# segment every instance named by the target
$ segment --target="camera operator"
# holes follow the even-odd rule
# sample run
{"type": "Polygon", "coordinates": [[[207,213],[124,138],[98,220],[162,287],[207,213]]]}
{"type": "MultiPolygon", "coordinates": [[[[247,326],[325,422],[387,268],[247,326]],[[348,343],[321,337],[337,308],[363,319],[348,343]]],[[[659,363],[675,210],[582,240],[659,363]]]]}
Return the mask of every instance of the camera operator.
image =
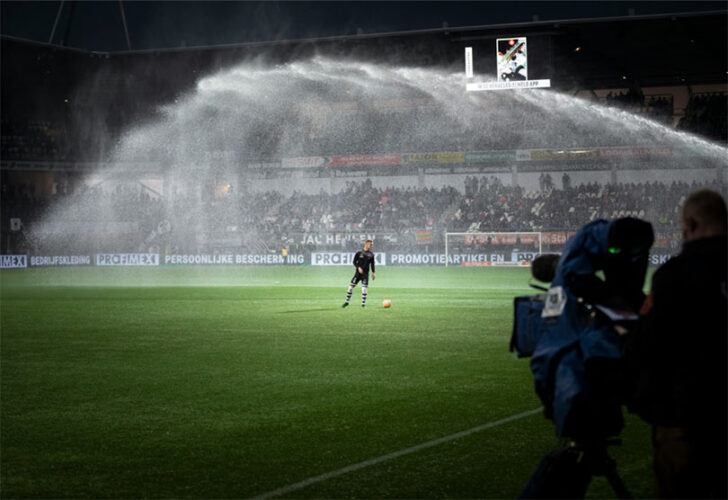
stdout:
{"type": "Polygon", "coordinates": [[[726,368],[728,299],[726,293],[727,226],[726,205],[720,194],[707,190],[701,190],[691,194],[685,202],[682,214],[683,249],[679,255],[666,263],[654,274],[651,291],[642,308],[640,324],[631,333],[620,329],[623,357],[635,383],[628,407],[652,425],[653,457],[657,495],[662,498],[726,498],[728,373],[726,368]]]}
{"type": "Polygon", "coordinates": [[[611,221],[598,220],[585,225],[567,242],[556,269],[541,317],[540,339],[535,346],[531,362],[536,392],[544,403],[547,417],[554,420],[558,436],[581,440],[594,440],[616,435],[622,430],[623,422],[621,410],[623,371],[619,342],[611,321],[593,314],[593,306],[597,305],[624,311],[638,311],[644,299],[642,291],[653,234],[650,223],[634,218],[623,218],[611,221]]]}
{"type": "MultiPolygon", "coordinates": [[[[620,498],[629,498],[629,493],[617,472],[614,460],[608,455],[607,446],[618,442],[615,438],[623,428],[622,406],[624,399],[625,370],[615,325],[633,323],[644,300],[643,286],[648,264],[649,250],[654,240],[653,230],[648,222],[629,217],[609,221],[600,219],[586,224],[567,242],[558,260],[541,258],[534,262],[533,273],[534,277],[551,285],[542,301],[532,348],[530,365],[537,394],[543,403],[545,416],[554,422],[557,436],[567,444],[544,457],[521,494],[521,498],[583,498],[593,475],[604,475],[620,498]]],[[[517,309],[514,323],[515,343],[518,350],[519,331],[523,331],[523,311],[530,312],[525,324],[535,319],[531,311],[522,307],[517,309]]],[[[522,303],[538,304],[537,300],[522,303]]]]}

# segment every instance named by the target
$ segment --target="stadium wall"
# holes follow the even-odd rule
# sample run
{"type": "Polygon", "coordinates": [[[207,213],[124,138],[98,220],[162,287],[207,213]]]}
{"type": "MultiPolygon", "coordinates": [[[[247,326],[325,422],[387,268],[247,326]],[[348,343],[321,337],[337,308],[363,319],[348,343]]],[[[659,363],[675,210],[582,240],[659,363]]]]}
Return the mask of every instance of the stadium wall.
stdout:
{"type": "MultiPolygon", "coordinates": [[[[69,255],[48,255],[8,254],[0,255],[0,269],[22,269],[40,267],[145,267],[176,266],[350,266],[355,252],[339,252],[326,251],[283,255],[278,253],[254,254],[228,253],[195,253],[173,254],[143,253],[116,253],[69,255]]],[[[377,266],[443,266],[447,265],[462,266],[529,266],[537,253],[528,251],[501,251],[495,250],[490,252],[469,249],[464,252],[457,252],[447,255],[441,252],[429,252],[425,250],[418,252],[404,251],[376,252],[377,266]]],[[[665,249],[652,249],[649,260],[650,265],[660,265],[667,261],[673,253],[665,249]]]]}
{"type": "Polygon", "coordinates": [[[690,184],[694,181],[699,183],[712,182],[718,180],[726,180],[726,174],[728,170],[724,169],[674,169],[670,170],[654,169],[639,169],[621,170],[617,172],[617,182],[626,183],[634,182],[657,181],[664,183],[683,182],[690,184]]]}
{"type": "MultiPolygon", "coordinates": [[[[671,96],[673,100],[672,119],[673,125],[677,125],[681,117],[684,116],[686,108],[690,99],[691,95],[703,93],[722,93],[726,91],[726,84],[691,84],[690,86],[686,85],[679,85],[652,87],[646,86],[640,89],[646,98],[653,96],[671,96]]],[[[590,101],[596,97],[597,100],[602,102],[607,100],[607,95],[611,93],[615,95],[629,92],[630,87],[612,87],[614,88],[593,89],[586,89],[579,91],[575,96],[590,101]]]]}
{"type": "Polygon", "coordinates": [[[527,191],[538,191],[540,187],[540,176],[544,173],[550,173],[554,187],[561,189],[562,185],[562,174],[568,173],[573,187],[583,184],[635,183],[659,181],[664,183],[681,182],[712,182],[718,180],[728,181],[728,169],[698,169],[694,168],[672,169],[647,168],[636,166],[630,168],[594,170],[587,165],[570,165],[568,169],[547,169],[529,172],[507,173],[474,172],[458,174],[431,174],[400,176],[374,175],[368,177],[363,172],[361,176],[321,178],[299,178],[292,182],[281,182],[281,179],[260,179],[252,180],[248,187],[254,192],[278,191],[288,196],[294,191],[299,191],[309,194],[317,194],[321,189],[330,193],[342,192],[349,182],[362,182],[369,179],[374,188],[382,189],[387,187],[406,188],[410,187],[433,188],[439,189],[450,186],[463,193],[466,178],[474,176],[478,178],[485,177],[489,179],[496,177],[504,186],[512,186],[514,180],[527,191]]]}
{"type": "MultiPolygon", "coordinates": [[[[711,182],[725,177],[727,170],[707,169],[645,169],[636,167],[627,169],[611,170],[559,170],[545,171],[551,175],[554,186],[559,189],[563,188],[561,178],[565,171],[569,174],[572,186],[583,184],[596,183],[601,185],[611,183],[639,183],[659,181],[663,183],[682,182],[690,183],[694,181],[700,182],[711,182]]],[[[518,184],[528,191],[539,191],[539,177],[543,172],[518,173],[518,184]]]]}

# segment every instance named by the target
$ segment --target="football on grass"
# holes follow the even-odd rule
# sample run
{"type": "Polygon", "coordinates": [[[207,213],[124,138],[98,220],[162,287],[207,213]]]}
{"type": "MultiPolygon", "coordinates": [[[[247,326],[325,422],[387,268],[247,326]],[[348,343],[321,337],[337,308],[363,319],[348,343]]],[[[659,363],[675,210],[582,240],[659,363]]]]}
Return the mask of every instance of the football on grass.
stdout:
{"type": "Polygon", "coordinates": [[[391,306],[391,300],[389,299],[384,299],[382,304],[384,308],[390,308],[391,306]]]}

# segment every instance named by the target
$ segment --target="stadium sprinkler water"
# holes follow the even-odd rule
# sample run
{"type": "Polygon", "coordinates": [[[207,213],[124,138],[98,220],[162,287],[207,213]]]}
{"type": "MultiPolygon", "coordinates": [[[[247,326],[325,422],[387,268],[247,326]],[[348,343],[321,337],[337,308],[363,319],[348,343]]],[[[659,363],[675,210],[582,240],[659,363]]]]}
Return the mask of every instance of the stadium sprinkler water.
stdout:
{"type": "MultiPolygon", "coordinates": [[[[274,67],[247,62],[200,79],[193,90],[159,109],[159,119],[127,129],[120,137],[108,169],[90,176],[86,184],[99,187],[59,203],[34,229],[33,238],[40,240],[82,227],[102,235],[109,231],[137,231],[140,241],[127,242],[115,252],[154,249],[163,233],[174,233],[185,251],[208,252],[211,233],[237,229],[227,244],[265,251],[255,246],[260,237],[252,225],[264,212],[250,193],[276,189],[288,195],[295,189],[312,193],[340,189],[349,178],[321,169],[321,178],[304,175],[307,169],[325,167],[325,159],[337,155],[373,155],[391,153],[458,152],[451,159],[464,158],[460,153],[544,149],[556,154],[568,150],[569,160],[589,162],[597,154],[595,147],[611,147],[615,154],[610,160],[619,168],[624,166],[618,147],[647,148],[645,156],[655,155],[655,147],[664,148],[673,167],[702,164],[707,172],[727,168],[728,149],[644,117],[549,90],[534,89],[469,93],[464,90],[464,74],[432,69],[388,66],[319,57],[274,67]],[[153,170],[159,183],[148,191],[151,198],[159,197],[164,201],[146,206],[149,227],[124,228],[128,215],[138,208],[136,198],[106,195],[120,183],[136,183],[153,170]],[[235,202],[220,196],[232,194],[235,202]]],[[[88,252],[108,250],[90,236],[88,252]]],[[[648,172],[633,181],[655,181],[648,172]]],[[[276,200],[268,200],[268,208],[276,206],[276,200]]]]}
{"type": "Polygon", "coordinates": [[[233,151],[244,161],[268,161],[305,156],[394,152],[401,153],[436,151],[432,147],[449,147],[450,151],[498,150],[517,148],[552,148],[606,146],[663,146],[692,149],[691,154],[725,163],[726,148],[629,112],[596,104],[548,90],[464,93],[462,75],[430,69],[392,67],[319,58],[272,68],[244,64],[201,79],[192,93],[163,108],[161,121],[131,130],[125,134],[115,155],[117,161],[162,156],[183,170],[210,163],[215,152],[233,151]]]}

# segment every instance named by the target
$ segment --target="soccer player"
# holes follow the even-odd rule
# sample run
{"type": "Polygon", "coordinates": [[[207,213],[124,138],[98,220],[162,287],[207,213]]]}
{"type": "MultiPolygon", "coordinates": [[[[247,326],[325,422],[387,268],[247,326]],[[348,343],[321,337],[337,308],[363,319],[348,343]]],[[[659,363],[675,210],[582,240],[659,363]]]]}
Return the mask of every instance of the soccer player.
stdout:
{"type": "Polygon", "coordinates": [[[348,306],[354,289],[357,283],[361,281],[362,285],[361,287],[362,307],[366,307],[367,292],[369,272],[369,268],[371,265],[372,277],[373,281],[375,278],[375,257],[371,249],[373,244],[373,240],[367,240],[364,244],[363,250],[357,252],[354,257],[353,261],[356,271],[354,276],[349,284],[345,303],[341,306],[344,308],[348,306]]]}

